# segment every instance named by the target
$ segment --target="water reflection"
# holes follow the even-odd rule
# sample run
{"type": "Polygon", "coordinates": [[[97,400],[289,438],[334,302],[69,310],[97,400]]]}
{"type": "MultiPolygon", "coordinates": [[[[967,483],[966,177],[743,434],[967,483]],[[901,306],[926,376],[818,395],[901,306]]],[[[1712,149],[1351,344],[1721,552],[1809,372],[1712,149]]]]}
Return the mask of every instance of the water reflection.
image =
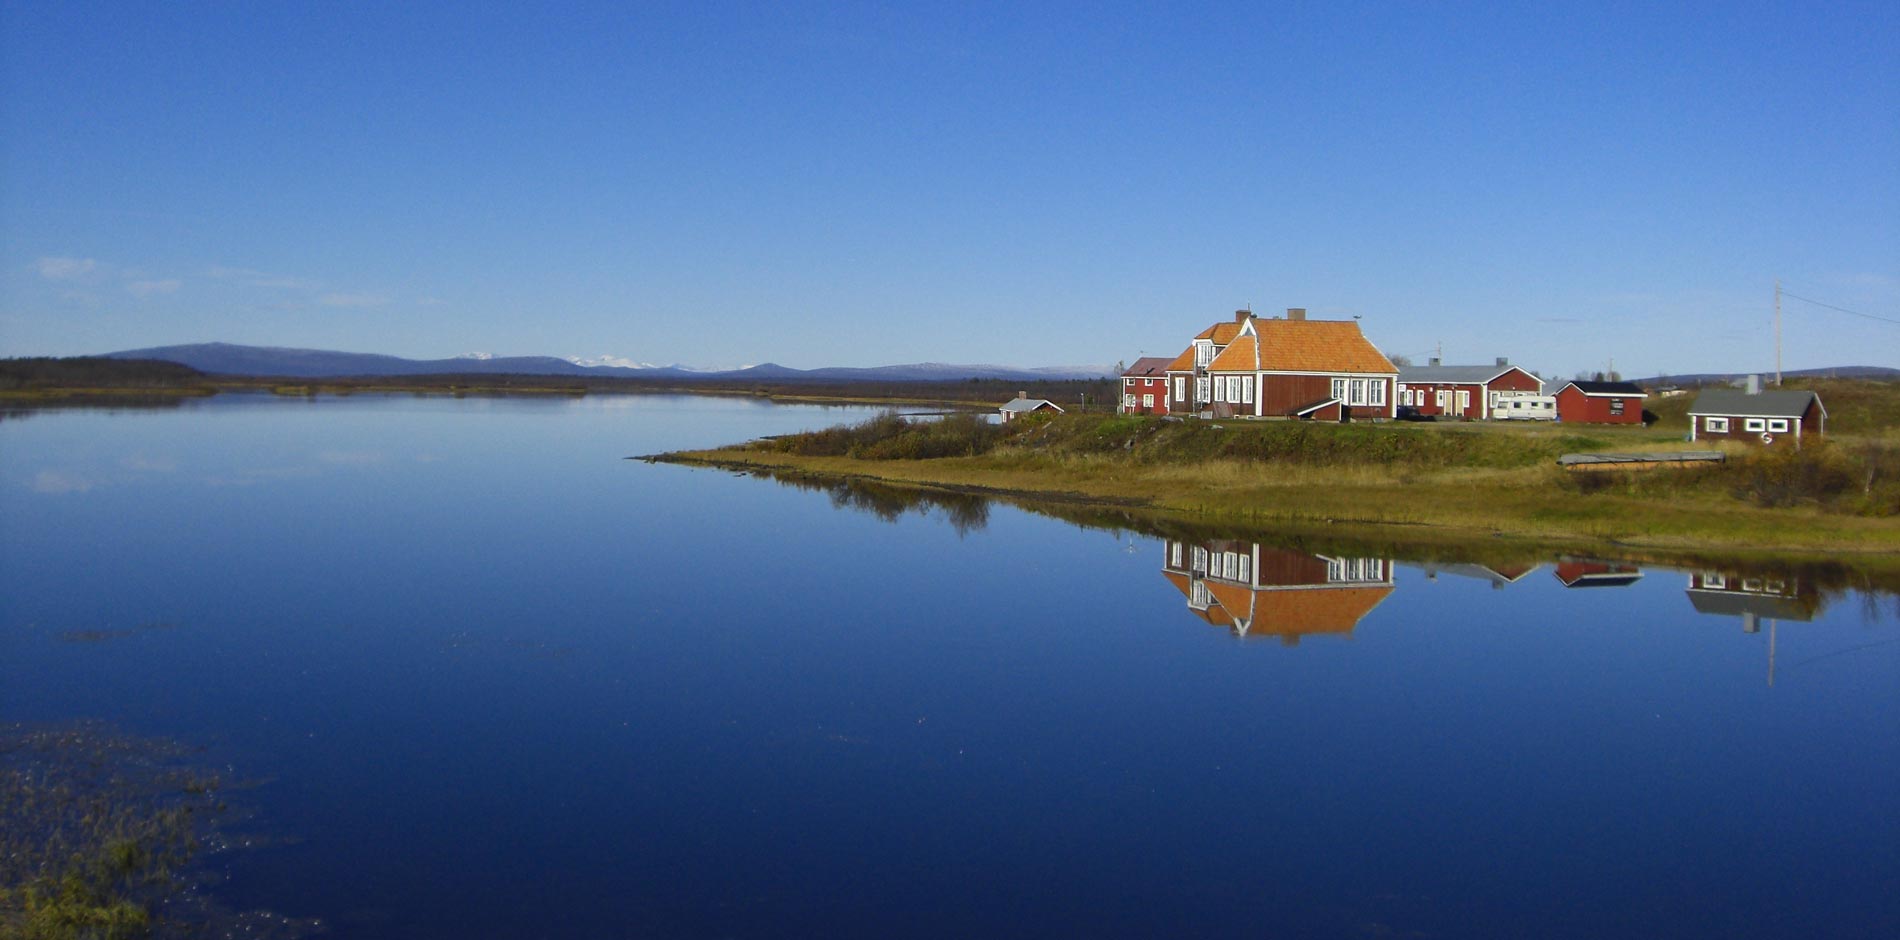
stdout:
{"type": "Polygon", "coordinates": [[[1564,558],[1554,567],[1553,575],[1567,588],[1626,587],[1635,583],[1643,577],[1641,569],[1633,565],[1594,559],[1564,558]]]}
{"type": "Polygon", "coordinates": [[[1543,566],[1538,562],[1489,564],[1473,562],[1465,563],[1428,563],[1422,567],[1428,580],[1435,580],[1441,575],[1475,579],[1489,583],[1493,589],[1500,589],[1520,581],[1543,566]]]}
{"type": "Polygon", "coordinates": [[[1305,636],[1324,634],[1347,635],[1394,590],[1391,560],[1373,557],[1336,557],[1308,554],[1249,542],[1220,539],[1196,544],[1171,539],[1164,542],[1163,576],[1186,597],[1189,610],[1209,624],[1227,628],[1237,637],[1277,637],[1284,645],[1296,645],[1305,636]]]}

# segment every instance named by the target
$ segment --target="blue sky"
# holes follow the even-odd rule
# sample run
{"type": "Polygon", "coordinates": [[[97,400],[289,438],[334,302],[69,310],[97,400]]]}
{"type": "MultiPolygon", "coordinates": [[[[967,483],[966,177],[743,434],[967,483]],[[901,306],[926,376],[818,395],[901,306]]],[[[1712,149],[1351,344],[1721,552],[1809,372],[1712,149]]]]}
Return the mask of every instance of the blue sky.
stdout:
{"type": "MultiPolygon", "coordinates": [[[[0,355],[66,355],[210,340],[440,357],[478,351],[730,366],[769,360],[800,367],[927,361],[1076,365],[1178,352],[1191,334],[1242,305],[1354,317],[1387,353],[1479,363],[1500,355],[1552,374],[1615,366],[1626,375],[1773,368],[1772,285],[1839,307],[1900,321],[1900,5],[1872,4],[1390,4],[1088,5],[352,4],[58,4],[0,1],[0,355]]],[[[1900,365],[1900,325],[1786,301],[1785,366],[1900,365]]]]}

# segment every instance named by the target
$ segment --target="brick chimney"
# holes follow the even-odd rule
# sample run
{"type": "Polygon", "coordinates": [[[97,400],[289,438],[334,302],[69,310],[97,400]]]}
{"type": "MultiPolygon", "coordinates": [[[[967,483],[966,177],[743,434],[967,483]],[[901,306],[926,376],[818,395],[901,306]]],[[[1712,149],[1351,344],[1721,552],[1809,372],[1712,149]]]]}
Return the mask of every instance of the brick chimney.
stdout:
{"type": "Polygon", "coordinates": [[[1244,323],[1253,317],[1251,310],[1245,309],[1240,309],[1235,312],[1235,323],[1244,323]]]}
{"type": "Polygon", "coordinates": [[[1289,321],[1305,321],[1307,312],[1305,308],[1288,308],[1286,316],[1289,321]]]}

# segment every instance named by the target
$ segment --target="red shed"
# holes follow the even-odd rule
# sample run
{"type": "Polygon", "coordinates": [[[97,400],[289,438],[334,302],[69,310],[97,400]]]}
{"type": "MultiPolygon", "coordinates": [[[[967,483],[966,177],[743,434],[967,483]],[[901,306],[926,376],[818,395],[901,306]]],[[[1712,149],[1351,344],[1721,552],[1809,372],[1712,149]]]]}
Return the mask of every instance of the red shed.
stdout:
{"type": "Polygon", "coordinates": [[[1166,357],[1144,357],[1139,359],[1122,374],[1122,388],[1120,412],[1130,414],[1150,414],[1165,415],[1169,413],[1168,381],[1167,370],[1172,360],[1166,357]]]}
{"type": "Polygon", "coordinates": [[[1641,423],[1646,394],[1640,387],[1628,382],[1587,381],[1577,380],[1565,384],[1556,394],[1558,420],[1563,422],[1625,424],[1641,423]]]}

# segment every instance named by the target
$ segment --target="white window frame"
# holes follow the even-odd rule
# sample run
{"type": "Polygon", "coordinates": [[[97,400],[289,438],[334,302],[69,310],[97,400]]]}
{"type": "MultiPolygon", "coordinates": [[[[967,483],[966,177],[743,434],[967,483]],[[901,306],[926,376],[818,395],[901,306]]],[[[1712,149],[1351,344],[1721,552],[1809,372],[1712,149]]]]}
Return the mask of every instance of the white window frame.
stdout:
{"type": "Polygon", "coordinates": [[[1154,396],[1151,394],[1144,394],[1142,397],[1142,407],[1150,409],[1154,408],[1154,396]]]}
{"type": "Polygon", "coordinates": [[[1195,383],[1196,401],[1202,403],[1207,403],[1210,399],[1210,383],[1208,377],[1204,376],[1196,377],[1195,383]]]}
{"type": "Polygon", "coordinates": [[[1221,378],[1215,377],[1211,382],[1213,394],[1212,401],[1217,402],[1225,402],[1225,390],[1226,384],[1221,378]]]}
{"type": "Polygon", "coordinates": [[[1769,420],[1767,430],[1774,433],[1786,433],[1789,429],[1789,419],[1777,418],[1769,420]]]}
{"type": "Polygon", "coordinates": [[[1186,376],[1176,376],[1174,379],[1174,396],[1177,401],[1186,402],[1187,398],[1186,376]]]}
{"type": "Polygon", "coordinates": [[[1744,421],[1744,430],[1747,432],[1753,432],[1757,433],[1765,431],[1766,427],[1765,420],[1761,418],[1746,418],[1744,421]]]}
{"type": "Polygon", "coordinates": [[[1254,388],[1256,376],[1244,376],[1242,380],[1241,388],[1242,392],[1242,402],[1246,404],[1252,404],[1254,401],[1254,388]]]}
{"type": "Polygon", "coordinates": [[[1382,379],[1369,380],[1368,397],[1368,405],[1381,406],[1386,405],[1386,381],[1382,379]]]}
{"type": "Polygon", "coordinates": [[[1708,433],[1721,433],[1725,434],[1729,432],[1729,418],[1725,417],[1704,417],[1704,431],[1708,433]]]}
{"type": "Polygon", "coordinates": [[[1136,396],[1132,394],[1123,395],[1125,407],[1132,409],[1135,405],[1136,400],[1136,396]]]}
{"type": "Polygon", "coordinates": [[[1342,377],[1336,377],[1331,380],[1331,397],[1344,402],[1347,396],[1347,380],[1342,377]]]}
{"type": "Polygon", "coordinates": [[[1449,407],[1450,400],[1449,391],[1441,389],[1435,391],[1435,406],[1441,409],[1445,409],[1449,407]]]}
{"type": "Polygon", "coordinates": [[[1182,568],[1182,555],[1183,543],[1179,542],[1170,542],[1169,547],[1170,561],[1171,567],[1178,568],[1182,568]]]}

